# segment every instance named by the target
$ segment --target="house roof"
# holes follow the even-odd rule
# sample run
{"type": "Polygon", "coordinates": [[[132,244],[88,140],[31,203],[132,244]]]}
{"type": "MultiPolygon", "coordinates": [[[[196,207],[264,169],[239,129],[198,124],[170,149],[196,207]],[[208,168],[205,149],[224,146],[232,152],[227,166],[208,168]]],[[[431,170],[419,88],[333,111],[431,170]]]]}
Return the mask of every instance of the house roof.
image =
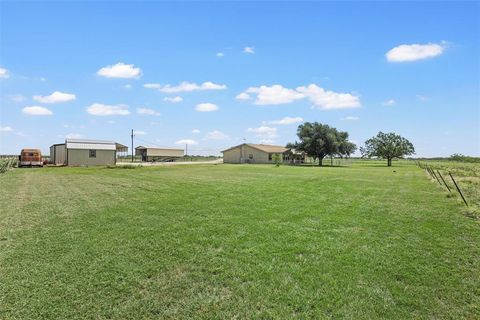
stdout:
{"type": "Polygon", "coordinates": [[[272,145],[260,144],[245,143],[227,149],[222,151],[223,152],[240,147],[240,146],[245,145],[256,149],[267,153],[283,153],[289,149],[285,147],[281,146],[272,145]]]}

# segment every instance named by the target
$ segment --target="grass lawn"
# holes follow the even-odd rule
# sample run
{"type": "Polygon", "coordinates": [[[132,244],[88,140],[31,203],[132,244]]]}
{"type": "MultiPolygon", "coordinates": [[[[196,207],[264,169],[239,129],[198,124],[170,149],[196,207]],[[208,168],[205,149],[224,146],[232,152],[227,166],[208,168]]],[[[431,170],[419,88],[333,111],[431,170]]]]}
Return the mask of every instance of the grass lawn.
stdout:
{"type": "Polygon", "coordinates": [[[387,169],[384,163],[359,162],[347,167],[276,167],[268,165],[191,165],[129,169],[73,168],[15,169],[0,176],[0,319],[122,319],[195,318],[214,319],[237,318],[344,318],[361,319],[384,318],[395,319],[426,318],[475,319],[480,317],[480,222],[464,215],[462,205],[429,179],[422,169],[404,162],[387,169]]]}

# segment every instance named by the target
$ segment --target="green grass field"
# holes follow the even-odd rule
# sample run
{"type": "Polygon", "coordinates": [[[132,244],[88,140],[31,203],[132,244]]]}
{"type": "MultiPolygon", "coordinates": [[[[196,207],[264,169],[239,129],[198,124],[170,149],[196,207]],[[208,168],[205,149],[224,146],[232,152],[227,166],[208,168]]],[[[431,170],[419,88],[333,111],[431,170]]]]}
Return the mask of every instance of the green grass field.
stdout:
{"type": "Polygon", "coordinates": [[[246,318],[457,319],[480,318],[480,221],[465,215],[458,199],[447,197],[444,190],[428,178],[423,170],[406,162],[396,163],[388,169],[384,163],[359,161],[347,167],[276,167],[268,165],[191,165],[129,169],[71,168],[14,169],[0,176],[0,319],[118,319],[201,318],[205,319],[246,318]]]}

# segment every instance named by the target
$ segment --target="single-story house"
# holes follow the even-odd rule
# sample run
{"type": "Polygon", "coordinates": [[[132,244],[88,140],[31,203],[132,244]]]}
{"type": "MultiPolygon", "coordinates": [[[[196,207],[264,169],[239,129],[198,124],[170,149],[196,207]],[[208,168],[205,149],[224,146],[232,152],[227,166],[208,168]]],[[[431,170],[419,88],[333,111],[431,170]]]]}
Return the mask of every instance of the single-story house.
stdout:
{"type": "Polygon", "coordinates": [[[165,162],[170,162],[175,161],[183,157],[184,157],[184,150],[175,148],[154,147],[148,146],[139,146],[135,148],[135,155],[140,156],[142,161],[147,162],[152,162],[156,161],[165,162]]]}
{"type": "Polygon", "coordinates": [[[239,145],[238,145],[222,151],[223,155],[223,163],[274,163],[274,155],[279,154],[283,163],[303,163],[305,160],[305,154],[303,153],[296,152],[285,147],[272,145],[244,143],[239,145]]]}
{"type": "MultiPolygon", "coordinates": [[[[66,139],[64,144],[55,144],[50,147],[50,162],[56,165],[79,166],[98,166],[115,165],[116,163],[117,144],[112,141],[97,140],[77,139],[66,139]]],[[[118,146],[124,150],[125,146],[120,145],[118,146]]]]}

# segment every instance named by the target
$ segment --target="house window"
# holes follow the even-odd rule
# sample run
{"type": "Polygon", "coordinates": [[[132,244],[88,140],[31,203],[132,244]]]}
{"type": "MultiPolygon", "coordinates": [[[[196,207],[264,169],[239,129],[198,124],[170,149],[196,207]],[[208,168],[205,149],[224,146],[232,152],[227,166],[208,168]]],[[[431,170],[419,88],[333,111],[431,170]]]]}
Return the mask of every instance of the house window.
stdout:
{"type": "Polygon", "coordinates": [[[89,150],[89,158],[96,158],[96,150],[89,150]]]}
{"type": "Polygon", "coordinates": [[[253,158],[253,154],[249,154],[249,159],[252,160],[253,158]]]}

